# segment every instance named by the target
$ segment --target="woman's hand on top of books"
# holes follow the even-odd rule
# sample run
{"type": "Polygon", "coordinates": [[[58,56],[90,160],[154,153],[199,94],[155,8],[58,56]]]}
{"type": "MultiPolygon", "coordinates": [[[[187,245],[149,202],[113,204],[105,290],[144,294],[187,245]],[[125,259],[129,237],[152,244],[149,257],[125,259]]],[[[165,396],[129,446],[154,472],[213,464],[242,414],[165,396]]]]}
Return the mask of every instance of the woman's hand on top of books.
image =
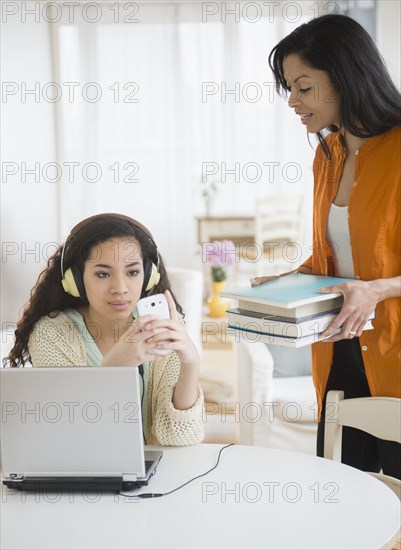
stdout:
{"type": "Polygon", "coordinates": [[[338,315],[324,332],[321,334],[319,339],[328,342],[333,342],[345,339],[350,339],[360,336],[369,318],[374,311],[377,304],[382,298],[375,281],[366,281],[357,280],[345,283],[321,288],[319,292],[328,293],[340,292],[344,296],[344,300],[342,308],[338,315]]]}
{"type": "Polygon", "coordinates": [[[283,275],[273,275],[271,276],[267,276],[257,277],[251,278],[251,286],[253,287],[258,286],[269,281],[276,279],[282,276],[283,275]]]}
{"type": "Polygon", "coordinates": [[[311,269],[307,267],[303,266],[300,266],[300,267],[294,270],[277,275],[266,276],[258,277],[251,278],[251,286],[253,287],[284,276],[294,273],[298,272],[302,273],[309,274],[311,273],[311,269]]]}

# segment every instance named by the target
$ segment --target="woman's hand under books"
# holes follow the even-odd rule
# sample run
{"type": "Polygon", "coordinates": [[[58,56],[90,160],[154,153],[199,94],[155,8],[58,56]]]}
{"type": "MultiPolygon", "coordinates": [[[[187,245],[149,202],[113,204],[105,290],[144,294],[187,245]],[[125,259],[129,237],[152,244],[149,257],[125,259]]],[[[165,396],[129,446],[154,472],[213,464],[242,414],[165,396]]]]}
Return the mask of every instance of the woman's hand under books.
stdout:
{"type": "Polygon", "coordinates": [[[344,339],[350,339],[360,336],[368,320],[375,308],[377,303],[383,299],[380,287],[376,281],[366,281],[356,280],[351,282],[330,286],[320,289],[320,292],[325,293],[341,292],[344,297],[344,302],[341,310],[338,315],[326,330],[320,336],[319,340],[323,340],[326,342],[333,342],[344,339]]]}
{"type": "Polygon", "coordinates": [[[300,267],[294,270],[277,275],[266,276],[258,277],[251,278],[251,286],[253,287],[284,276],[289,275],[289,274],[298,272],[300,273],[311,274],[311,269],[307,267],[303,266],[300,266],[300,267]]]}
{"type": "Polygon", "coordinates": [[[343,307],[331,326],[320,336],[320,340],[332,342],[347,338],[359,337],[362,332],[368,318],[375,309],[378,302],[390,298],[401,297],[401,276],[391,278],[368,281],[355,280],[351,282],[327,287],[320,289],[321,292],[341,292],[344,297],[343,307]]]}

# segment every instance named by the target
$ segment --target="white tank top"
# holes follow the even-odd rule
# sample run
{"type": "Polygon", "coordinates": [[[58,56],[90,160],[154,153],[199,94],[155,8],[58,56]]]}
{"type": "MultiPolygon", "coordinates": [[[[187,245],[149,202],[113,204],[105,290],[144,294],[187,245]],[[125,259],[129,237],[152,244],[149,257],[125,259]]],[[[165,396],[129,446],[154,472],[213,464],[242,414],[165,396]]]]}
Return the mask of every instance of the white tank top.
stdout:
{"type": "Polygon", "coordinates": [[[340,207],[332,203],[329,213],[326,234],[326,240],[330,243],[333,252],[335,271],[335,275],[339,277],[355,278],[350,239],[348,220],[348,206],[340,207]]]}

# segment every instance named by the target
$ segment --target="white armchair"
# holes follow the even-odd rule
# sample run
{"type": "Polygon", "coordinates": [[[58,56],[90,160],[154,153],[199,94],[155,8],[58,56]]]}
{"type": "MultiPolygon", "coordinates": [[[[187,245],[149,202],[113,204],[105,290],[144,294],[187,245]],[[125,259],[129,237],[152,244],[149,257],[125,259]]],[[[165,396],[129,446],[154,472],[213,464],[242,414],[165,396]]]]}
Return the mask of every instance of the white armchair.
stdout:
{"type": "Polygon", "coordinates": [[[296,451],[316,455],[316,435],[317,429],[316,416],[317,412],[316,397],[311,375],[310,347],[296,349],[273,346],[268,347],[260,342],[247,342],[242,340],[237,346],[238,392],[240,407],[240,444],[263,446],[296,451]],[[292,376],[274,377],[274,370],[288,370],[292,376]],[[296,375],[298,369],[301,375],[296,375]]]}

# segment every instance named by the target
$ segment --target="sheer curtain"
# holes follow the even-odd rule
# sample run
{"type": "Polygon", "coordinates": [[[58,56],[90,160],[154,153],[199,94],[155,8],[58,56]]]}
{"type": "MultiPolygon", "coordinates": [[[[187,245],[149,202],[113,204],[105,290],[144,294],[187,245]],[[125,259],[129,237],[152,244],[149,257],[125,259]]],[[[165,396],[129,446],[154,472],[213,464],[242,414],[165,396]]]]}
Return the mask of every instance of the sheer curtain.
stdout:
{"type": "Polygon", "coordinates": [[[57,104],[59,164],[65,168],[59,184],[60,231],[63,236],[81,218],[102,211],[122,212],[140,220],[149,227],[169,265],[185,267],[200,267],[200,257],[196,255],[197,233],[196,216],[205,215],[201,181],[220,183],[212,208],[213,215],[243,214],[254,215],[256,198],[278,193],[304,193],[306,201],[303,255],[308,257],[311,228],[312,162],[314,150],[308,143],[305,130],[283,100],[276,95],[267,61],[269,52],[279,39],[316,14],[318,2],[275,3],[274,13],[262,2],[241,3],[223,3],[234,9],[239,4],[238,13],[223,15],[221,2],[155,2],[137,3],[136,23],[123,23],[123,16],[134,3],[119,3],[119,22],[115,23],[117,3],[101,2],[102,12],[99,21],[92,23],[77,15],[72,23],[61,19],[54,27],[55,73],[66,89],[75,90],[71,101],[65,98],[57,104]],[[212,16],[206,13],[206,5],[219,11],[212,16]]]}

